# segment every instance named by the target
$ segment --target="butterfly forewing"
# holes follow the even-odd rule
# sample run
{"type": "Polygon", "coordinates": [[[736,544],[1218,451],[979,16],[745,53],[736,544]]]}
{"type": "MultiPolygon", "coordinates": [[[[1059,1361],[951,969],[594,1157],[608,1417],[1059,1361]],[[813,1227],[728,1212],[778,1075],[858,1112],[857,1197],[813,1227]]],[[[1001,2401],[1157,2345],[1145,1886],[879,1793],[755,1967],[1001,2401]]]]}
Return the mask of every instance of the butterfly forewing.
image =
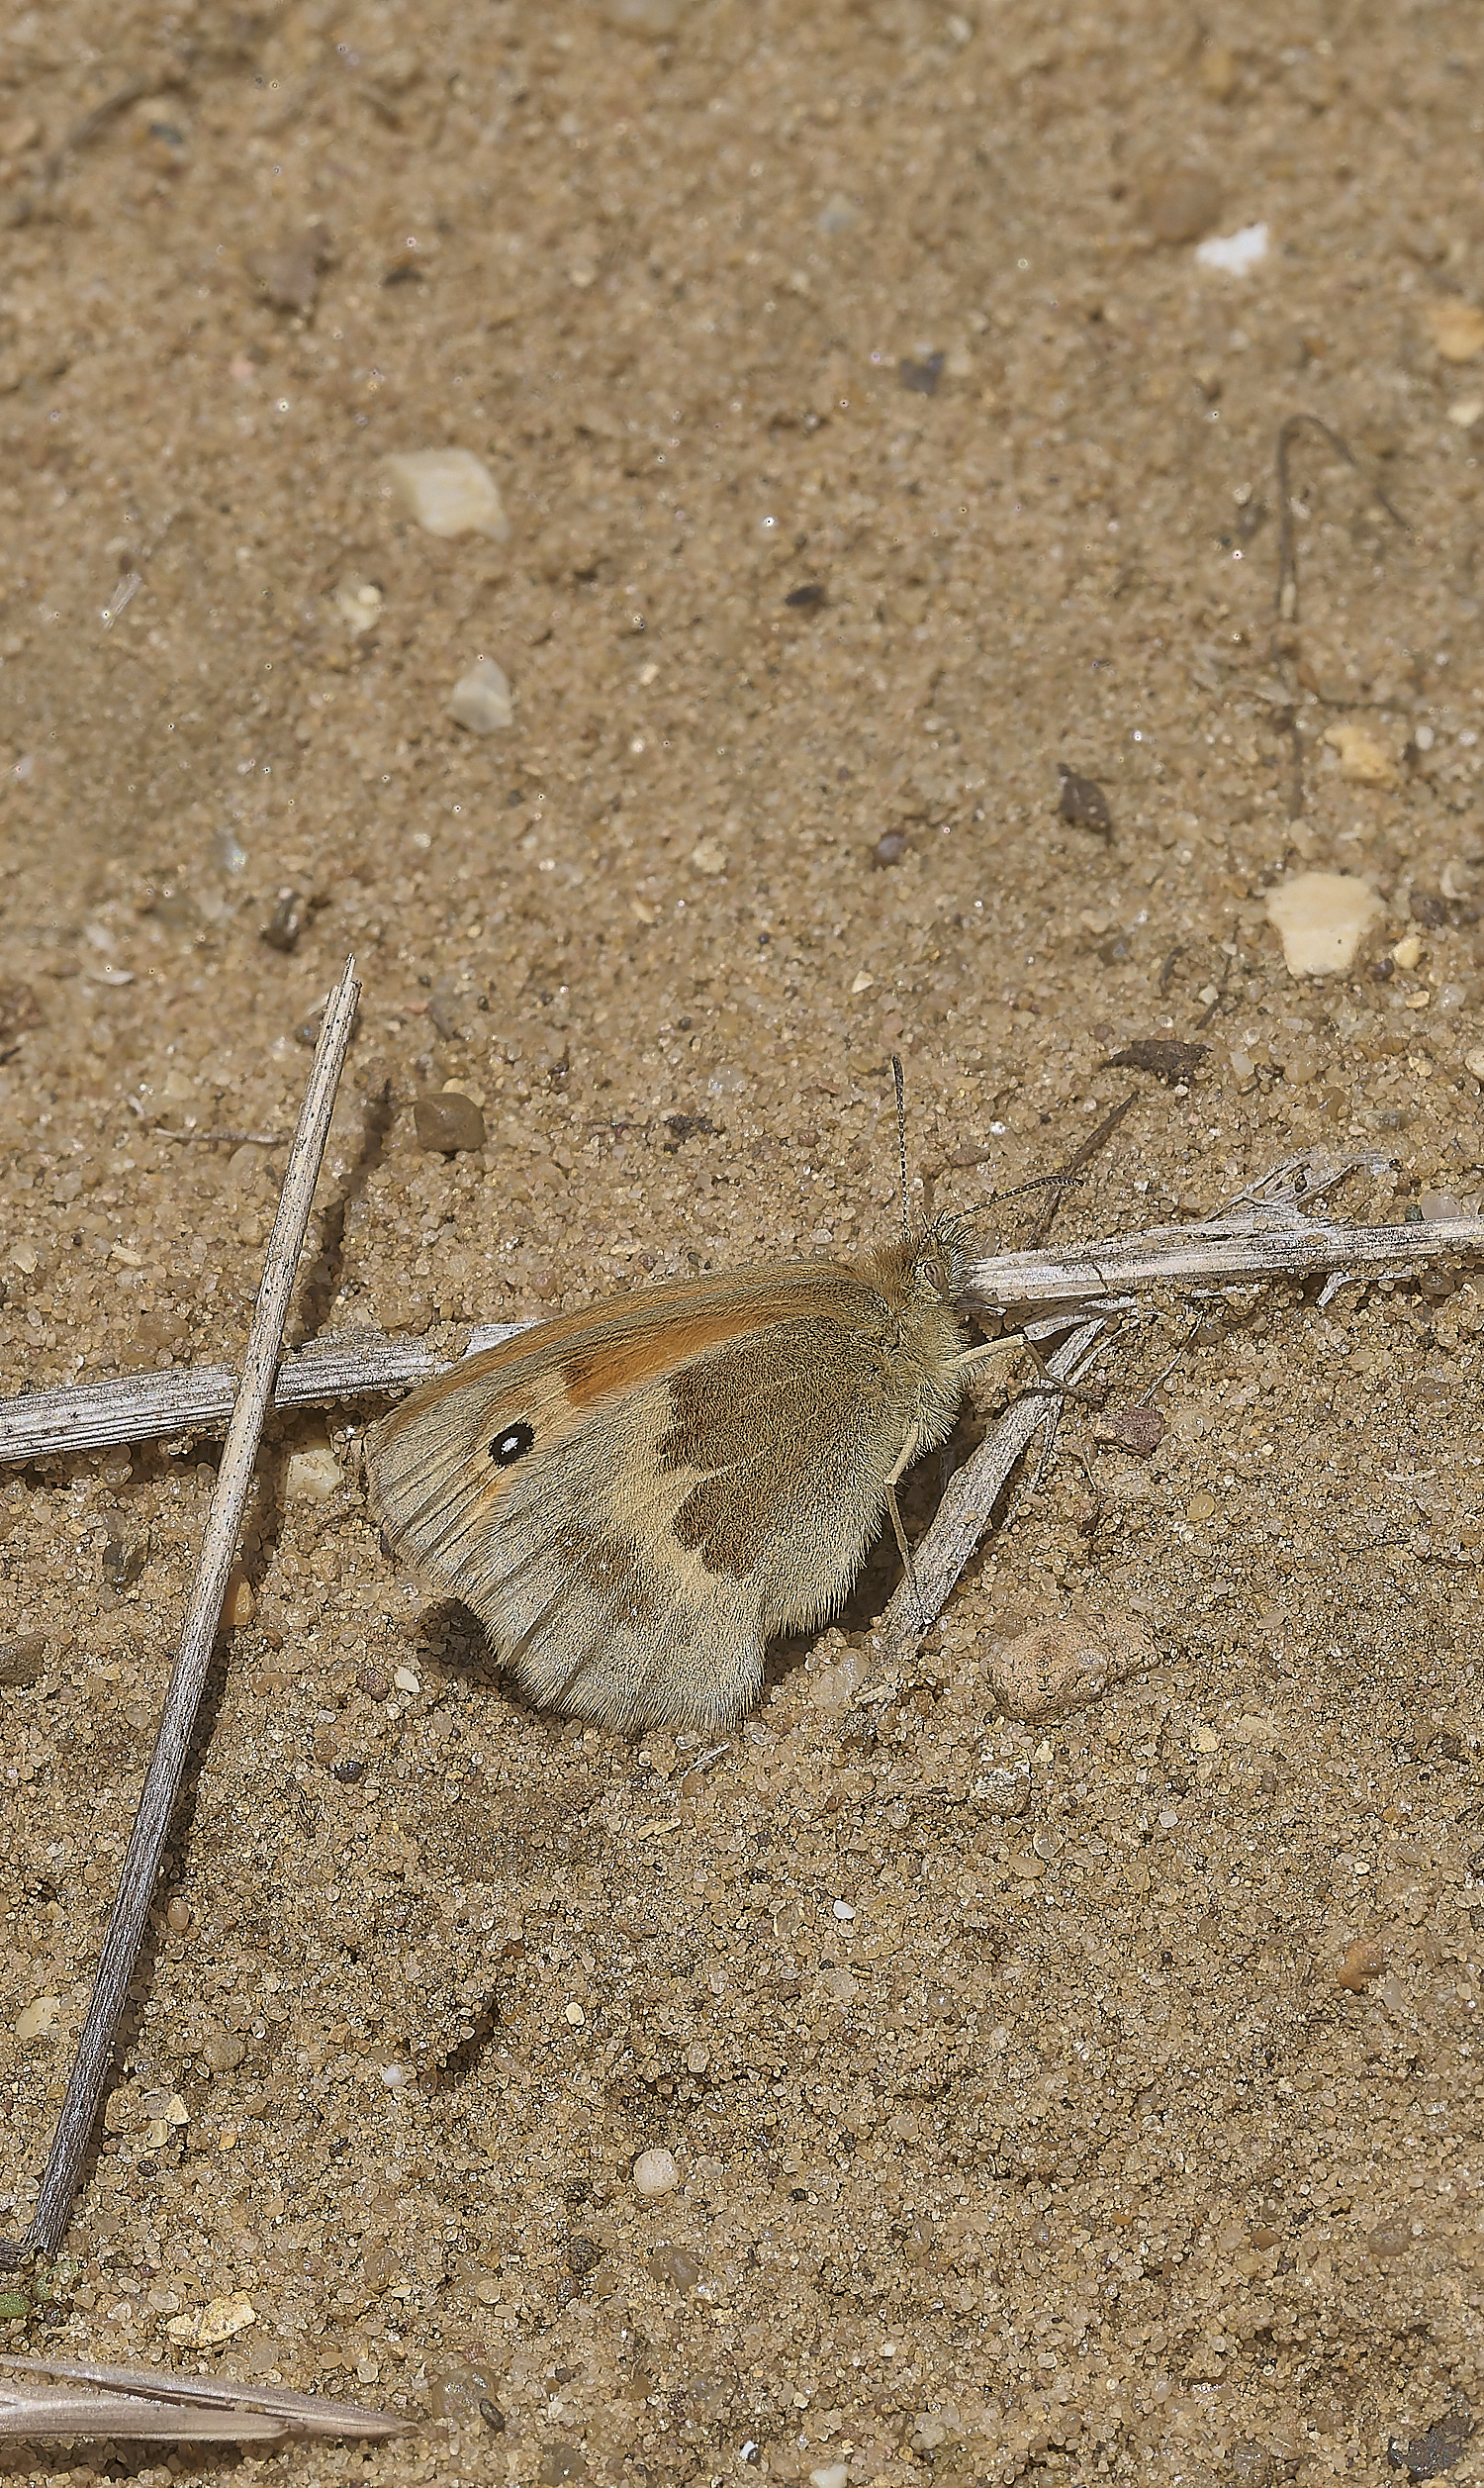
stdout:
{"type": "MultiPolygon", "coordinates": [[[[912,1424],[922,1422],[922,1375],[902,1357],[900,1312],[859,1275],[837,1265],[803,1264],[654,1290],[607,1315],[568,1317],[475,1359],[416,1395],[370,1435],[372,1504],[392,1540],[429,1579],[464,1600],[484,1621],[497,1648],[538,1701],[630,1728],[659,1720],[706,1726],[732,1718],[757,1692],[768,1634],[827,1615],[855,1575],[884,1507],[886,1485],[912,1424]]],[[[943,1386],[942,1407],[957,1405],[957,1386],[943,1386]]]]}

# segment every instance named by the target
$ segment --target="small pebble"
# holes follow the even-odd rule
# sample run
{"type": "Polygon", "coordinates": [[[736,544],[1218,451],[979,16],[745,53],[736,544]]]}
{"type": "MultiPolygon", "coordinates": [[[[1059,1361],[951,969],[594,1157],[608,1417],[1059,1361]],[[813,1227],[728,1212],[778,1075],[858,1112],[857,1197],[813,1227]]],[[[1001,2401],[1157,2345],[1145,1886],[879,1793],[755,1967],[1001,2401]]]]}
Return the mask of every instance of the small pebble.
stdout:
{"type": "MultiPolygon", "coordinates": [[[[358,1672],[356,1680],[358,1689],[374,1699],[384,1700],[392,1689],[392,1680],[383,1670],[367,1666],[358,1672]]],[[[413,1689],[419,1689],[416,1678],[412,1678],[413,1689]]]]}
{"type": "Polygon", "coordinates": [[[22,2010],[15,2023],[15,2035],[22,2044],[27,2044],[49,2030],[60,2009],[60,1998],[44,1995],[36,1998],[22,2010]]]}
{"type": "Polygon", "coordinates": [[[898,364],[898,376],[902,387],[910,392],[930,396],[935,394],[943,371],[946,357],[942,351],[930,353],[920,360],[905,358],[898,364]]]}
{"type": "Polygon", "coordinates": [[[233,2035],[218,2031],[209,2037],[202,2050],[203,2058],[213,2073],[233,2070],[241,2063],[246,2053],[245,2043],[233,2035]]]}
{"type": "Polygon", "coordinates": [[[1386,751],[1364,727],[1348,721],[1341,721],[1329,726],[1322,740],[1340,753],[1342,779],[1346,783],[1372,787],[1391,788],[1399,784],[1399,773],[1386,751]]]}
{"type": "Polygon", "coordinates": [[[250,1583],[242,1574],[235,1572],[230,1578],[223,1607],[223,1619],[229,1632],[243,1629],[252,1619],[255,1603],[250,1583]]]}
{"type": "Polygon", "coordinates": [[[481,2416],[483,2404],[494,2401],[502,2379],[496,2365],[472,2362],[468,2365],[455,2364],[429,2377],[428,2408],[432,2418],[469,2422],[481,2416]]]}
{"type": "Polygon", "coordinates": [[[642,2153],[633,2164],[632,2177],[637,2192],[646,2199],[655,2199],[673,2191],[680,2182],[678,2166],[672,2153],[665,2148],[655,2148],[642,2153]]]}
{"type": "Polygon", "coordinates": [[[1470,361],[1484,349],[1484,311],[1458,298],[1446,298],[1427,305],[1424,316],[1438,351],[1446,362],[1459,363],[1470,361]]]}
{"type": "Polygon", "coordinates": [[[492,659],[481,656],[456,684],[448,702],[449,713],[455,720],[473,733],[484,735],[510,727],[514,719],[510,682],[503,669],[492,659]]]}
{"type": "Polygon", "coordinates": [[[1144,1630],[1131,1620],[1107,1614],[1094,1621],[1066,1617],[1030,1629],[998,1649],[990,1660],[989,1680],[1005,1712],[1020,1718],[1054,1717],[1097,1698],[1111,1682],[1155,1664],[1158,1654],[1144,1630]]]}
{"type": "Polygon", "coordinates": [[[1165,1430],[1165,1421],[1160,1411],[1147,1404],[1136,1404],[1119,1410],[1102,1414],[1094,1420],[1093,1431],[1096,1440],[1122,1446],[1141,1459],[1150,1459],[1162,1440],[1165,1430]]]}
{"type": "Polygon", "coordinates": [[[688,2069],[695,2077],[705,2073],[710,2061],[709,2051],[705,2045],[697,2042],[692,2045],[687,2053],[686,2059],[688,2069]]]}
{"type": "Polygon", "coordinates": [[[359,636],[373,628],[380,618],[384,603],[383,591],[376,584],[356,578],[347,578],[334,591],[333,602],[338,615],[353,634],[359,636]]]}
{"type": "Polygon", "coordinates": [[[472,452],[457,448],[393,454],[385,460],[385,470],[403,510],[427,531],[445,539],[476,532],[499,542],[510,532],[499,492],[487,468],[472,452]]]}
{"type": "Polygon", "coordinates": [[[1349,1944],[1337,1972],[1337,1985],[1349,1992],[1363,1994],[1368,1991],[1369,1982],[1387,1967],[1387,1959],[1384,1947],[1374,1941],[1362,1940],[1349,1944]]]}
{"type": "Polygon", "coordinates": [[[1059,816],[1067,822],[1087,828],[1095,834],[1111,840],[1114,826],[1111,811],[1105,791],[1098,782],[1076,774],[1059,763],[1061,788],[1058,806],[1059,816]]]}
{"type": "Polygon", "coordinates": [[[992,1768],[981,1769],[969,1787],[969,1801],[1000,1819],[1009,1820],[1024,1814],[1028,1809],[1031,1791],[1031,1765],[1022,1757],[1007,1764],[992,1756],[990,1749],[982,1748],[979,1759],[991,1762],[992,1768]]]}
{"type": "Polygon", "coordinates": [[[421,1689],[419,1678],[413,1671],[404,1667],[396,1671],[394,1681],[398,1690],[415,1695],[419,1694],[421,1689]]]}
{"type": "Polygon", "coordinates": [[[652,2275],[663,2284],[668,2284],[688,2293],[696,2286],[700,2274],[700,2262],[691,2251],[677,2245],[661,2244],[653,2249],[647,2259],[652,2275]]]}
{"type": "Polygon", "coordinates": [[[240,2297],[224,2297],[211,2300],[206,2306],[171,2320],[165,2328],[170,2339],[180,2344],[194,2347],[215,2345],[251,2327],[257,2320],[256,2311],[247,2299],[240,2297]]]}
{"type": "Polygon", "coordinates": [[[857,1914],[855,1907],[843,1900],[836,1900],[833,1904],[833,1914],[836,1920],[843,1923],[853,1921],[857,1914]]]}
{"type": "Polygon", "coordinates": [[[898,831],[887,831],[880,837],[872,851],[872,861],[875,867],[884,869],[891,867],[900,861],[907,849],[908,841],[906,835],[898,831]]]}
{"type": "Polygon", "coordinates": [[[592,2475],[586,2458],[578,2447],[565,2442],[557,2442],[547,2446],[541,2457],[536,2473],[538,2488],[563,2488],[563,2483],[581,2483],[589,2481],[592,2475]]]}
{"type": "Polygon", "coordinates": [[[1195,241],[1210,231],[1223,206],[1220,187],[1212,175],[1196,167],[1178,167],[1157,177],[1147,188],[1144,205],[1150,228],[1158,241],[1173,244],[1195,241]]]}
{"type": "Polygon", "coordinates": [[[39,1632],[21,1636],[0,1644],[0,1688],[18,1688],[36,1683],[44,1673],[46,1636],[39,1632]]]}
{"type": "Polygon", "coordinates": [[[417,1145],[426,1153],[452,1154],[484,1147],[486,1136],[484,1115],[474,1100],[456,1091],[443,1091],[417,1100],[413,1114],[417,1145]]]}
{"type": "Polygon", "coordinates": [[[336,1492],[343,1482],[344,1474],[328,1443],[311,1446],[291,1454],[286,1467],[284,1491],[288,1500],[326,1501],[336,1492]]]}
{"type": "Polygon", "coordinates": [[[585,2027],[586,2017],[583,2007],[576,2000],[568,2002],[565,2008],[565,2018],[568,2024],[575,2029],[585,2027]]]}
{"type": "Polygon", "coordinates": [[[166,1913],[167,1923],[172,1932],[182,1934],[189,1930],[192,1920],[190,1905],[179,1895],[169,1901],[166,1913]]]}
{"type": "Polygon", "coordinates": [[[705,877],[715,878],[725,874],[727,863],[726,851],[717,839],[708,837],[700,840],[692,851],[689,859],[693,869],[705,877]]]}
{"type": "Polygon", "coordinates": [[[608,24],[618,31],[658,41],[672,36],[678,29],[683,13],[684,0],[603,0],[603,13],[608,24]]]}
{"type": "Polygon", "coordinates": [[[247,263],[261,290],[273,307],[304,318],[313,310],[318,295],[321,275],[329,256],[329,236],[324,225],[316,222],[296,234],[289,235],[277,246],[253,256],[247,263]]]}
{"type": "Polygon", "coordinates": [[[825,589],[820,582],[808,582],[788,592],[784,601],[787,608],[801,611],[814,610],[825,601],[825,589]]]}
{"type": "Polygon", "coordinates": [[[1447,421],[1464,431],[1471,430],[1484,416],[1484,398],[1470,397],[1452,402],[1447,409],[1447,421]]]}
{"type": "Polygon", "coordinates": [[[413,2069],[411,2065],[397,2060],[383,2064],[379,2069],[380,2078],[385,2087],[395,2092],[407,2086],[413,2079],[413,2069]]]}
{"type": "Polygon", "coordinates": [[[1198,1525],[1213,1517],[1217,1508],[1216,1498],[1209,1490],[1199,1489],[1189,1500],[1185,1508],[1185,1517],[1188,1522],[1198,1525]]]}
{"type": "Polygon", "coordinates": [[[261,930],[261,937],[265,944],[286,955],[295,950],[305,927],[309,912],[306,903],[296,889],[281,890],[272,914],[261,930]]]}
{"type": "Polygon", "coordinates": [[[1298,874],[1276,885],[1268,894],[1265,910],[1281,939],[1286,967],[1293,977],[1342,973],[1350,968],[1362,939],[1383,914],[1381,903],[1367,883],[1355,876],[1320,871],[1298,874]]]}
{"type": "Polygon", "coordinates": [[[1246,275],[1265,257],[1268,246],[1268,229],[1265,223],[1257,223],[1223,237],[1214,237],[1198,244],[1194,254],[1197,264],[1209,270],[1235,276],[1246,275]]]}

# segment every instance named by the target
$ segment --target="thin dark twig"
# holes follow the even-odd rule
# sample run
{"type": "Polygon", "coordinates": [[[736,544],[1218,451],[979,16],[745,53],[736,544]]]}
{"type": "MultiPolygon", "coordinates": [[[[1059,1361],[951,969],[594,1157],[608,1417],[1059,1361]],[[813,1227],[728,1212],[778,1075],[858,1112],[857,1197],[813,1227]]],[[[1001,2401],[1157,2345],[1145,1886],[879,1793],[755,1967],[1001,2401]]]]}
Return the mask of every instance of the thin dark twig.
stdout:
{"type": "Polygon", "coordinates": [[[43,176],[44,188],[53,187],[68,156],[81,151],[111,122],[144,95],[183,90],[191,81],[181,68],[163,68],[137,73],[84,114],[70,129],[46,158],[43,176]]]}
{"type": "MultiPolygon", "coordinates": [[[[1298,584],[1288,464],[1291,441],[1306,425],[1319,431],[1335,450],[1357,474],[1362,470],[1347,442],[1318,416],[1305,412],[1287,418],[1278,431],[1276,450],[1276,478],[1279,507],[1279,556],[1276,606],[1280,620],[1298,620],[1298,584]]],[[[1367,481],[1383,511],[1405,534],[1413,531],[1373,476],[1367,481]]]]}
{"type": "Polygon", "coordinates": [[[1222,969],[1216,996],[1196,1023],[1197,1033],[1201,1032],[1210,1025],[1223,1004],[1235,960],[1238,928],[1233,926],[1231,953],[1222,950],[1222,969]]]}
{"type": "Polygon", "coordinates": [[[23,2244],[0,2240],[0,2262],[14,2266],[30,2255],[53,2255],[65,2233],[81,2168],[114,2050],[118,2024],[142,1939],[169,1823],[208,1669],[263,1424],[270,1407],[290,1300],[305,1240],[358,996],[351,960],[325,1013],[262,1275],[242,1375],[203,1537],[196,1577],[99,1963],[34,2215],[23,2244]]]}
{"type": "Polygon", "coordinates": [[[1052,1180],[1059,1186],[1032,1234],[1032,1247],[1044,1245],[1048,1238],[1056,1215],[1062,1203],[1062,1189],[1075,1180],[1101,1151],[1117,1129],[1135,1101],[1137,1092],[1131,1092],[1102,1121],[1052,1180]]]}

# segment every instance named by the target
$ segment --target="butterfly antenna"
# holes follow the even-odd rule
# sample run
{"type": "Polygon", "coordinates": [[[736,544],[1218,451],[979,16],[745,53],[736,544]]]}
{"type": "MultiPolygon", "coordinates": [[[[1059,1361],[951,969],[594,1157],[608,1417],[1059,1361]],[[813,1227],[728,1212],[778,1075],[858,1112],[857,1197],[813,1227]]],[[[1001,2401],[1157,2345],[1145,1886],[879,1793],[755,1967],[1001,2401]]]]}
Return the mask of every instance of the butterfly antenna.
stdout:
{"type": "Polygon", "coordinates": [[[890,1059],[895,1095],[898,1146],[900,1195],[904,1236],[911,1237],[908,1192],[907,1151],[906,1147],[903,1065],[899,1056],[893,1053],[890,1059]]]}

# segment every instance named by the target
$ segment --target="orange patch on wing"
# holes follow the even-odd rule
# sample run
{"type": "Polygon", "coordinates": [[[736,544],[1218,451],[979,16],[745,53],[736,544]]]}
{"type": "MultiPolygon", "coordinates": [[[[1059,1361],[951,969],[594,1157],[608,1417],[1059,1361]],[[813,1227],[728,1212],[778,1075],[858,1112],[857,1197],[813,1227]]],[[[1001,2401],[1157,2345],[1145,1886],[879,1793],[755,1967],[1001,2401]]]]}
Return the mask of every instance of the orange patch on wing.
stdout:
{"type": "Polygon", "coordinates": [[[734,1338],[767,1328],[805,1309],[802,1291],[687,1313],[678,1313],[650,1328],[572,1351],[562,1360],[561,1373],[573,1405],[586,1406],[687,1365],[709,1349],[734,1338]]]}

